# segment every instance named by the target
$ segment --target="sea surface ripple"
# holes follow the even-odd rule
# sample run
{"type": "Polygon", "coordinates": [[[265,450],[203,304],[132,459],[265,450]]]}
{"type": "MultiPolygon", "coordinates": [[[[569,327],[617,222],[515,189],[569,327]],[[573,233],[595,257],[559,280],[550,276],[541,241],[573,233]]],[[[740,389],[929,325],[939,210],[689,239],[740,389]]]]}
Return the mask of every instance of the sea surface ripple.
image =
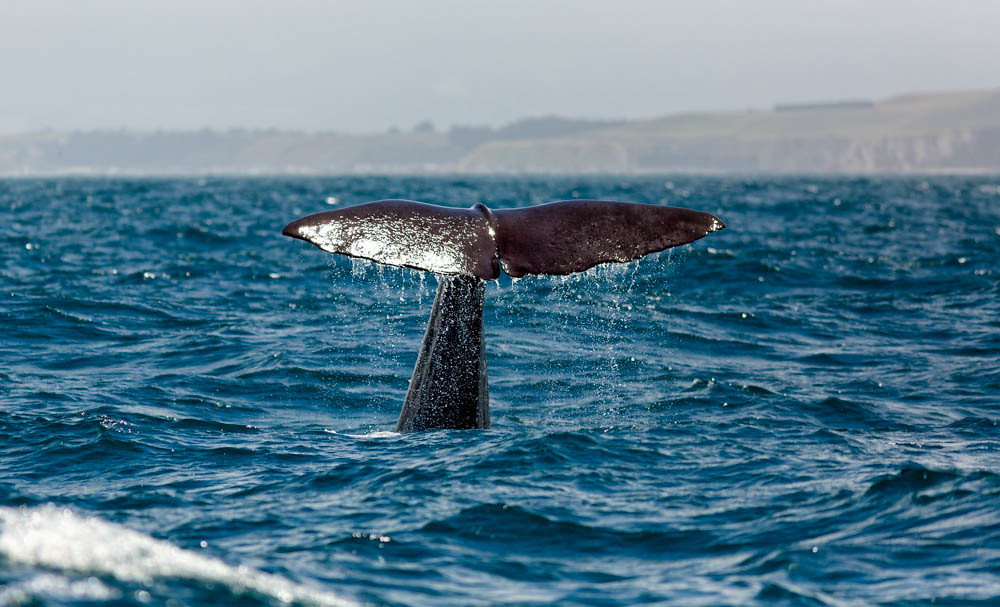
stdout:
{"type": "Polygon", "coordinates": [[[618,177],[254,178],[65,178],[0,180],[0,605],[586,605],[998,605],[1000,589],[1000,179],[987,177],[838,178],[618,177]],[[393,196],[464,207],[481,201],[496,209],[570,198],[601,198],[688,207],[715,213],[730,227],[690,246],[568,277],[503,278],[487,287],[486,324],[493,430],[392,433],[435,290],[435,277],[332,256],[280,235],[281,226],[303,214],[393,196]]]}

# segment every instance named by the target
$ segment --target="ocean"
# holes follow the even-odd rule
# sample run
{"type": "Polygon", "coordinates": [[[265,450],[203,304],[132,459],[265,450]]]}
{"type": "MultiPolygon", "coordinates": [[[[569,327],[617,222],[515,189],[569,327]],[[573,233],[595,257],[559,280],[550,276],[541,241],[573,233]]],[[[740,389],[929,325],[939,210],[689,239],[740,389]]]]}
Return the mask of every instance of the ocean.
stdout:
{"type": "Polygon", "coordinates": [[[364,605],[445,606],[1000,605],[1000,177],[362,177],[47,178],[0,181],[0,605],[364,605]],[[571,198],[598,198],[687,207],[717,214],[729,227],[690,245],[565,277],[502,278],[486,287],[485,321],[492,429],[396,434],[395,425],[436,288],[435,276],[331,255],[279,234],[284,224],[306,214],[383,198],[409,198],[443,205],[505,208],[571,198]]]}

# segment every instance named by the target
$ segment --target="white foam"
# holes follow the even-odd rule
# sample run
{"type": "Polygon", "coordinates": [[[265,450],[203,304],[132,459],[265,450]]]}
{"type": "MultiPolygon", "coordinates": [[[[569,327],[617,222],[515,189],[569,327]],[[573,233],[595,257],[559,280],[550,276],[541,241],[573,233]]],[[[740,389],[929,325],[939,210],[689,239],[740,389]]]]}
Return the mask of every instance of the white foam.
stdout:
{"type": "MultiPolygon", "coordinates": [[[[121,581],[148,584],[156,579],[183,578],[224,585],[236,593],[253,592],[272,597],[284,603],[304,603],[338,607],[356,604],[336,595],[297,584],[281,576],[270,574],[245,566],[233,567],[218,559],[180,548],[170,543],[95,517],[78,515],[68,509],[46,505],[33,508],[14,508],[0,507],[0,555],[13,562],[53,570],[110,576],[121,581]]],[[[20,585],[38,583],[58,591],[62,588],[72,592],[101,592],[98,586],[75,586],[84,583],[65,580],[58,583],[52,579],[40,576],[20,585]]],[[[22,588],[20,592],[30,592],[32,588],[22,588]]]]}
{"type": "Polygon", "coordinates": [[[374,439],[402,438],[402,434],[395,431],[374,431],[364,434],[350,434],[346,435],[353,438],[374,439]]]}
{"type": "MultiPolygon", "coordinates": [[[[402,434],[396,431],[370,431],[372,432],[361,434],[354,434],[346,433],[342,435],[352,438],[367,439],[399,438],[403,438],[402,434]]],[[[332,434],[340,434],[334,430],[328,429],[324,429],[324,432],[332,434]]]]}
{"type": "Polygon", "coordinates": [[[9,606],[27,604],[38,598],[48,598],[65,601],[77,600],[92,601],[106,601],[121,598],[120,592],[107,586],[95,577],[91,577],[84,580],[73,580],[62,576],[51,574],[39,574],[27,580],[11,584],[0,589],[0,606],[9,606]]]}

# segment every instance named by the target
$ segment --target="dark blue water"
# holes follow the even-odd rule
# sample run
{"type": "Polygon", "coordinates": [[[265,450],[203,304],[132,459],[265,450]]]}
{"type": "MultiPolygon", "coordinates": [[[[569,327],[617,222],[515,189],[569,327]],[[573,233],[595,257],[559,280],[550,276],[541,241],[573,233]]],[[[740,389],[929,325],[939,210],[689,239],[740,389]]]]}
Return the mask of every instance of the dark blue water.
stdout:
{"type": "Polygon", "coordinates": [[[1000,178],[788,179],[696,178],[349,178],[312,179],[0,180],[0,605],[363,604],[423,606],[533,605],[997,605],[1000,594],[1000,178]],[[335,257],[279,234],[288,220],[336,206],[393,196],[466,207],[479,200],[495,208],[581,196],[684,206],[716,213],[730,228],[687,247],[566,278],[504,279],[487,287],[486,324],[493,430],[393,434],[436,284],[434,277],[335,257]]]}

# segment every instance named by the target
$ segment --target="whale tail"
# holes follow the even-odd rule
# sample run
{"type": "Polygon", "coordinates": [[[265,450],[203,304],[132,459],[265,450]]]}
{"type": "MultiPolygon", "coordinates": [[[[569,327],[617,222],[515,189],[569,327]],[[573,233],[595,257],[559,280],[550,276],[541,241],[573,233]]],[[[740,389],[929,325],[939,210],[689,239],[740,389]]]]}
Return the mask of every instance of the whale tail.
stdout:
{"type": "Polygon", "coordinates": [[[480,203],[469,209],[458,209],[405,200],[383,200],[305,216],[287,225],[282,233],[311,243],[328,252],[362,258],[389,265],[413,268],[448,275],[472,275],[484,280],[496,280],[501,268],[513,278],[533,274],[567,274],[582,271],[601,263],[624,262],[693,241],[726,226],[712,214],[681,208],[601,200],[570,200],[529,207],[492,211],[480,203]]]}
{"type": "Polygon", "coordinates": [[[285,226],[283,234],[310,242],[324,250],[392,265],[418,269],[442,274],[428,324],[396,429],[402,432],[442,428],[489,428],[490,422],[483,327],[484,281],[498,278],[501,268],[514,278],[530,274],[566,274],[582,271],[601,263],[625,262],[700,238],[725,226],[714,215],[686,209],[610,201],[584,200],[564,201],[531,207],[492,211],[480,203],[469,209],[455,209],[406,200],[384,200],[306,216],[285,226]]]}

